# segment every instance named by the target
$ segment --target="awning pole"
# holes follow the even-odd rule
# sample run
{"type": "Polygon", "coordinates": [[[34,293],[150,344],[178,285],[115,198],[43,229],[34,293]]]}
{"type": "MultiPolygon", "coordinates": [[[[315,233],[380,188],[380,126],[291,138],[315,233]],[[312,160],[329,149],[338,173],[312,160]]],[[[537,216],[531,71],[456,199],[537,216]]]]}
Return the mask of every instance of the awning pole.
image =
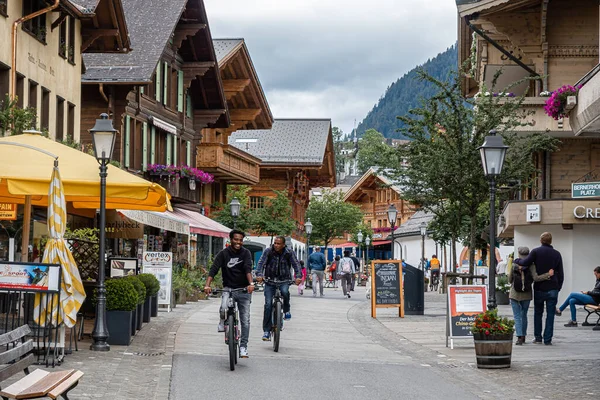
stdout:
{"type": "Polygon", "coordinates": [[[24,210],[24,214],[22,234],[21,259],[22,262],[28,262],[28,251],[30,230],[31,216],[31,198],[30,194],[25,196],[24,210]]]}

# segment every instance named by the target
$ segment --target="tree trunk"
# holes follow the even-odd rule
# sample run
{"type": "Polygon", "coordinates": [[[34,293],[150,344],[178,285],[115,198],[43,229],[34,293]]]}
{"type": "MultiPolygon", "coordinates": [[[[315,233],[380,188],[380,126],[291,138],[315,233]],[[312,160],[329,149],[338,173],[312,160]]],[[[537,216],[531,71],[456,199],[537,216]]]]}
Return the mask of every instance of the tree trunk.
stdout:
{"type": "Polygon", "coordinates": [[[457,271],[456,267],[458,263],[457,264],[456,244],[456,237],[453,233],[452,237],[451,248],[452,255],[451,253],[452,263],[452,271],[456,273],[457,271]]]}
{"type": "Polygon", "coordinates": [[[475,235],[476,231],[476,214],[474,217],[472,214],[470,224],[470,229],[469,252],[469,272],[472,276],[474,274],[475,262],[476,239],[475,235]]]}

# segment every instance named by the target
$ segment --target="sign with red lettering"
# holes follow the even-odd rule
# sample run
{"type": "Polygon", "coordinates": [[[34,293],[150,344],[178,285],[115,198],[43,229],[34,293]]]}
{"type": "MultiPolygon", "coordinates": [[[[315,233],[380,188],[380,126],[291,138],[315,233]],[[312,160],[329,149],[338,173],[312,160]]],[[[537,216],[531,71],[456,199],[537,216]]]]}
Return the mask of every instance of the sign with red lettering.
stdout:
{"type": "Polygon", "coordinates": [[[17,218],[17,204],[7,203],[0,203],[0,220],[16,220],[17,218]]]}

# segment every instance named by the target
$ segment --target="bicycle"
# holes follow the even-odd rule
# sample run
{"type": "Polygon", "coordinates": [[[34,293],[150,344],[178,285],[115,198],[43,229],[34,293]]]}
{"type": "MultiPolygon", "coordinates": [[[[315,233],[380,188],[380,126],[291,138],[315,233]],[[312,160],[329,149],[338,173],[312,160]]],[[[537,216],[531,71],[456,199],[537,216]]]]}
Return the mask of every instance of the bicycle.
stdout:
{"type": "Polygon", "coordinates": [[[431,274],[430,285],[430,290],[432,291],[436,291],[438,290],[439,280],[439,270],[438,273],[434,273],[434,271],[433,270],[431,274]]]}
{"type": "Polygon", "coordinates": [[[275,293],[273,297],[272,304],[272,320],[271,335],[273,344],[273,348],[274,352],[278,352],[279,348],[280,338],[281,331],[283,327],[283,296],[281,293],[280,286],[286,284],[290,285],[295,281],[291,280],[283,280],[283,281],[272,279],[265,279],[265,283],[274,285],[276,288],[275,293]]]}
{"type": "Polygon", "coordinates": [[[230,370],[233,371],[237,362],[239,354],[240,331],[239,324],[239,316],[237,304],[232,295],[232,293],[240,291],[247,292],[247,288],[241,288],[235,289],[226,288],[222,289],[212,289],[213,293],[223,293],[225,292],[230,294],[227,300],[227,311],[224,325],[225,327],[225,344],[228,345],[229,353],[230,370]]]}

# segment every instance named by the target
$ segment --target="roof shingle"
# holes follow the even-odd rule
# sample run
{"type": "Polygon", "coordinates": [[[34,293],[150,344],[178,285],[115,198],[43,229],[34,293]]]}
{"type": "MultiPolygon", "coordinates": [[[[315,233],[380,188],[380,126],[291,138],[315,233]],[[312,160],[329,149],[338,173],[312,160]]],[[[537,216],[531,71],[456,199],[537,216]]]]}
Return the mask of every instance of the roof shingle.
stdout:
{"type": "Polygon", "coordinates": [[[213,44],[215,51],[218,65],[220,66],[223,60],[228,57],[234,53],[236,49],[244,43],[244,39],[213,39],[213,44]]]}

